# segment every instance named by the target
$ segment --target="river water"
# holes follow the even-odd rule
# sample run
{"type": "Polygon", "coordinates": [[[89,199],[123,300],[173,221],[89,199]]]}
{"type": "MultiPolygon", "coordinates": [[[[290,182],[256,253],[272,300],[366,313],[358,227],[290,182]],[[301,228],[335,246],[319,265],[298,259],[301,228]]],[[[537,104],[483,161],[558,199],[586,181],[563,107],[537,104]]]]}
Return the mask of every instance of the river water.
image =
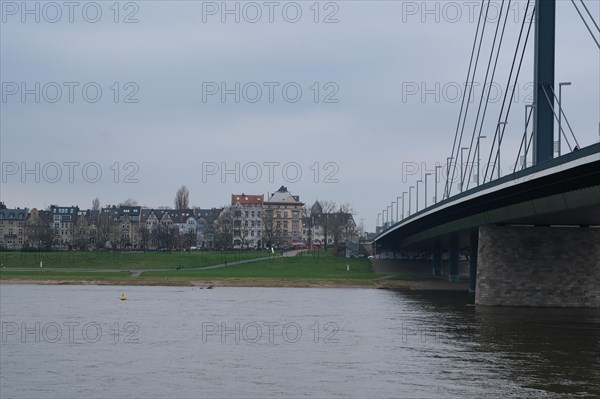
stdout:
{"type": "Polygon", "coordinates": [[[0,351],[0,398],[81,398],[304,397],[533,398],[600,397],[600,332],[598,311],[577,309],[539,309],[485,308],[468,306],[464,293],[393,291],[371,289],[225,288],[76,286],[0,285],[0,317],[2,333],[0,351]],[[123,290],[128,300],[119,300],[123,290]]]}

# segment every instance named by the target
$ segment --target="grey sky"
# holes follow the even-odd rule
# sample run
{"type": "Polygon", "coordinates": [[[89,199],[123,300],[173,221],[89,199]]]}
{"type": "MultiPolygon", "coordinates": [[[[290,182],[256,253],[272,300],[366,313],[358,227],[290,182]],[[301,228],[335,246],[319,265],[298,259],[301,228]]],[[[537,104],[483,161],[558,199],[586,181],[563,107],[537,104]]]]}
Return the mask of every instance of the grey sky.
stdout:
{"type": "MultiPolygon", "coordinates": [[[[373,230],[377,213],[415,182],[402,183],[402,162],[426,163],[429,170],[450,155],[460,104],[454,90],[465,80],[480,2],[335,1],[319,3],[319,23],[315,23],[315,2],[274,2],[273,23],[269,22],[268,7],[257,1],[264,15],[257,23],[246,22],[255,12],[240,1],[240,24],[230,14],[222,24],[220,12],[208,15],[218,3],[149,1],[122,3],[117,24],[111,2],[98,2],[103,14],[98,23],[85,22],[81,11],[88,2],[79,2],[71,24],[66,6],[58,23],[47,23],[56,13],[41,1],[39,24],[28,14],[23,24],[21,2],[2,2],[1,53],[2,106],[0,117],[3,176],[0,197],[9,207],[44,207],[51,204],[89,206],[96,195],[104,206],[131,197],[148,206],[172,205],[176,189],[183,184],[188,185],[192,205],[211,207],[226,204],[231,193],[268,194],[284,184],[303,201],[312,203],[316,198],[351,204],[368,230],[373,230]],[[223,104],[220,95],[206,95],[211,82],[231,87],[257,81],[263,96],[256,104],[245,100],[256,97],[253,84],[237,104],[229,94],[223,104]],[[40,101],[7,92],[24,82],[31,88],[40,81],[40,101]],[[223,164],[232,169],[240,162],[239,184],[235,174],[203,176],[202,169],[223,164]],[[80,88],[92,81],[103,90],[97,103],[86,102],[80,88]],[[34,175],[8,174],[13,166],[33,168],[40,162],[40,183],[34,175]],[[62,88],[62,97],[55,104],[48,101],[55,93],[49,85],[44,97],[43,86],[56,81],[62,88]],[[282,176],[282,166],[295,161],[303,173],[297,182],[295,163],[289,165],[289,176],[282,176]],[[98,166],[103,176],[94,184],[83,179],[82,166],[88,164],[87,180],[94,180],[98,166]],[[413,87],[434,89],[424,97],[406,92],[413,87]],[[78,82],[72,104],[64,82],[78,82]],[[79,162],[71,183],[65,162],[79,162]],[[55,174],[53,161],[62,166],[62,177],[52,184],[55,174]],[[299,85],[303,94],[297,103],[288,102],[299,85]],[[268,162],[280,162],[270,183],[268,162]],[[287,22],[299,7],[303,12],[297,23],[287,22]],[[290,81],[294,83],[285,99],[280,88],[290,81]],[[133,11],[138,23],[123,23],[123,19],[133,11]],[[262,176],[256,178],[253,161],[261,166],[262,176]],[[119,102],[114,102],[115,82],[119,82],[119,102]],[[266,82],[276,87],[272,103],[266,82]],[[328,15],[338,23],[322,23],[328,15]],[[138,103],[124,103],[127,94],[138,103]]],[[[572,81],[572,86],[563,88],[564,108],[582,147],[598,141],[600,114],[599,51],[569,0],[557,2],[557,81],[572,81]]],[[[503,167],[513,165],[523,126],[524,107],[531,92],[533,45],[531,36],[503,147],[503,167]]],[[[504,87],[526,1],[517,1],[511,10],[495,82],[504,87]]],[[[495,101],[488,107],[482,152],[486,159],[501,101],[495,101]]],[[[490,14],[476,82],[483,82],[496,17],[490,14]]],[[[600,2],[585,2],[597,22],[600,18],[600,2]]],[[[474,115],[480,98],[477,90],[469,115],[474,115]]],[[[472,127],[464,133],[470,140],[472,127]]],[[[88,7],[88,19],[95,9],[88,7]]]]}

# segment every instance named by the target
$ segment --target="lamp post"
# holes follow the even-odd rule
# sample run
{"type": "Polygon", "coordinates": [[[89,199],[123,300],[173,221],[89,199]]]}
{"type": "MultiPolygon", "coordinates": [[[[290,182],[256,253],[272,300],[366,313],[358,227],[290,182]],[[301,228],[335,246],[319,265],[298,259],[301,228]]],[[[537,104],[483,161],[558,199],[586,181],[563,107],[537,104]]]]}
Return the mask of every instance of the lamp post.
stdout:
{"type": "Polygon", "coordinates": [[[440,168],[441,170],[442,166],[440,165],[436,165],[435,168],[435,190],[434,199],[434,203],[437,203],[437,193],[438,175],[438,168],[440,168]]]}
{"type": "Polygon", "coordinates": [[[558,98],[559,105],[558,126],[558,156],[562,155],[561,154],[561,150],[562,130],[561,126],[562,114],[562,87],[571,85],[571,82],[560,82],[559,85],[559,100],[558,98]]]}
{"type": "MultiPolygon", "coordinates": [[[[528,130],[529,113],[531,113],[531,111],[530,110],[528,114],[528,109],[533,108],[533,104],[526,104],[525,107],[525,125],[524,130],[525,134],[524,147],[524,161],[522,166],[522,170],[523,169],[527,167],[528,145],[528,134],[527,130],[528,130]]],[[[533,136],[533,131],[532,134],[533,136]]]]}
{"type": "Polygon", "coordinates": [[[418,197],[419,192],[418,187],[419,189],[419,183],[421,183],[423,182],[421,179],[417,181],[416,188],[416,212],[420,211],[419,210],[419,195],[418,197]]]}
{"type": "Polygon", "coordinates": [[[497,153],[498,153],[497,157],[498,163],[498,169],[497,176],[498,180],[501,176],[500,165],[500,157],[501,153],[500,149],[501,145],[503,132],[500,131],[500,126],[504,126],[508,123],[505,121],[498,123],[498,148],[497,153]]]}
{"type": "MultiPolygon", "coordinates": [[[[393,216],[394,214],[393,212],[394,204],[397,202],[393,201],[391,203],[391,222],[392,226],[394,224],[394,220],[393,216]]],[[[396,213],[396,218],[397,216],[397,211],[396,213]]],[[[397,209],[397,206],[396,207],[397,209]]]]}
{"type": "Polygon", "coordinates": [[[464,160],[464,150],[470,149],[467,147],[461,147],[460,152],[460,158],[461,162],[460,171],[460,192],[463,192],[464,180],[463,176],[464,160]]]}
{"type": "Polygon", "coordinates": [[[478,187],[480,183],[480,164],[481,160],[480,155],[480,140],[486,138],[486,136],[478,135],[477,144],[477,180],[476,182],[478,187]]]}
{"type": "Polygon", "coordinates": [[[376,226],[378,227],[380,226],[379,222],[381,215],[381,213],[378,213],[377,218],[377,222],[376,226]]]}
{"type": "Polygon", "coordinates": [[[410,217],[412,210],[412,191],[414,188],[414,186],[410,186],[409,189],[409,201],[408,214],[410,217]]]}
{"type": "Polygon", "coordinates": [[[400,218],[399,209],[399,203],[400,203],[399,199],[403,197],[399,196],[397,197],[396,198],[396,210],[397,220],[398,222],[402,220],[403,219],[403,215],[402,213],[402,218],[400,218]]]}
{"type": "Polygon", "coordinates": [[[450,185],[452,178],[450,178],[450,170],[452,161],[454,157],[453,156],[451,157],[447,157],[447,176],[446,187],[446,191],[444,194],[445,199],[450,197],[450,185]]]}
{"type": "Polygon", "coordinates": [[[408,192],[403,192],[402,195],[402,219],[404,219],[404,212],[405,206],[404,208],[405,201],[405,197],[407,193],[408,192]]]}
{"type": "Polygon", "coordinates": [[[425,176],[425,182],[424,180],[425,186],[424,193],[425,199],[424,208],[427,208],[427,177],[433,174],[431,173],[426,173],[425,176]]]}

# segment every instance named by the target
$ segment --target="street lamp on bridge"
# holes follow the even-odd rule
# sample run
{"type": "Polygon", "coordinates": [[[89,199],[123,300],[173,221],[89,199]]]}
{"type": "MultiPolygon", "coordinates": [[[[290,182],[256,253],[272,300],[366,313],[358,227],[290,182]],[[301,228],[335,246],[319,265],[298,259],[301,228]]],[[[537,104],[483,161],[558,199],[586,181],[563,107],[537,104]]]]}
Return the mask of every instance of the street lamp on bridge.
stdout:
{"type": "MultiPolygon", "coordinates": [[[[397,202],[393,201],[391,203],[391,222],[392,226],[394,224],[394,220],[393,216],[394,214],[393,212],[394,204],[397,202]]],[[[396,217],[398,217],[397,212],[396,213],[396,217]]],[[[397,211],[397,207],[396,205],[396,209],[397,211]]]]}
{"type": "Polygon", "coordinates": [[[450,177],[450,172],[452,161],[454,157],[452,155],[451,157],[447,157],[447,174],[445,190],[444,197],[446,199],[450,197],[450,189],[451,191],[450,185],[453,178],[450,177]]]}
{"type": "Polygon", "coordinates": [[[438,168],[440,168],[441,170],[442,166],[440,165],[436,165],[435,168],[435,187],[434,202],[437,203],[437,193],[438,175],[438,168]]]}
{"type": "Polygon", "coordinates": [[[463,168],[467,169],[466,168],[464,165],[464,159],[463,161],[464,155],[464,150],[466,150],[470,148],[468,147],[461,147],[460,152],[460,158],[461,162],[460,171],[460,192],[463,192],[464,180],[463,172],[464,170],[463,168]]]}
{"type": "Polygon", "coordinates": [[[411,216],[412,208],[412,189],[414,189],[414,186],[410,186],[409,189],[409,200],[408,215],[411,216]]]}
{"type": "Polygon", "coordinates": [[[498,132],[498,140],[497,159],[498,169],[497,176],[498,180],[501,176],[500,165],[500,157],[501,153],[500,149],[501,149],[502,138],[504,129],[501,130],[500,127],[501,126],[505,127],[508,122],[504,121],[500,122],[498,122],[498,128],[497,126],[498,132]]]}
{"type": "Polygon", "coordinates": [[[486,138],[486,136],[482,136],[481,134],[478,135],[477,144],[477,178],[476,182],[478,187],[480,183],[480,170],[481,172],[480,165],[481,160],[480,155],[480,140],[486,138]]]}
{"type": "Polygon", "coordinates": [[[425,176],[425,186],[424,193],[425,199],[424,208],[427,208],[427,177],[432,175],[432,173],[426,173],[425,176]]]}
{"type": "Polygon", "coordinates": [[[559,85],[559,96],[558,101],[559,105],[558,126],[558,156],[562,155],[561,154],[561,147],[562,129],[561,125],[562,117],[562,87],[564,86],[568,86],[572,84],[571,82],[560,82],[559,85]]]}
{"type": "Polygon", "coordinates": [[[403,192],[402,195],[402,219],[404,219],[404,211],[405,197],[407,193],[408,192],[403,192]]]}
{"type": "Polygon", "coordinates": [[[418,197],[419,192],[418,187],[419,189],[419,183],[421,183],[424,181],[421,179],[417,181],[416,188],[416,211],[418,214],[419,208],[419,195],[418,197]]]}

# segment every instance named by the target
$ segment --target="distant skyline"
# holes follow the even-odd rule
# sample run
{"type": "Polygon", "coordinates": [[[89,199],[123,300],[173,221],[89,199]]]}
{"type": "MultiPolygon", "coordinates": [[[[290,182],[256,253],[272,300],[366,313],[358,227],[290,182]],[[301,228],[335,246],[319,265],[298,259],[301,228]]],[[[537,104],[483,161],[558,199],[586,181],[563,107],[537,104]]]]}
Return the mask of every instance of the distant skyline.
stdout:
{"type": "MultiPolygon", "coordinates": [[[[2,166],[0,198],[8,207],[43,207],[53,204],[89,208],[96,196],[104,204],[117,204],[131,197],[147,207],[172,206],[176,190],[183,184],[190,190],[190,205],[206,208],[228,204],[231,193],[269,194],[283,185],[309,205],[318,199],[352,204],[357,224],[364,218],[366,231],[374,231],[377,214],[415,183],[419,174],[435,170],[436,163],[444,165],[450,155],[481,2],[357,1],[311,2],[275,2],[272,9],[260,2],[226,2],[232,13],[221,9],[222,2],[150,1],[120,3],[117,10],[111,2],[81,3],[72,10],[34,2],[27,3],[40,9],[29,13],[21,9],[22,2],[3,2],[0,29],[0,78],[3,87],[0,102],[0,155],[2,166]]],[[[600,131],[600,52],[570,1],[557,1],[556,82],[572,82],[562,90],[564,110],[581,146],[597,143],[600,131]]],[[[487,159],[526,1],[512,2],[483,132],[482,157],[487,159]]],[[[533,33],[529,41],[503,145],[502,166],[505,171],[514,165],[524,123],[525,104],[531,101],[533,33]]],[[[474,90],[483,83],[500,2],[492,2],[474,90]]],[[[584,1],[598,23],[600,1],[584,1]]],[[[479,102],[479,93],[470,101],[470,118],[474,119],[479,102]]],[[[470,141],[472,128],[466,127],[465,136],[470,141]]]]}

